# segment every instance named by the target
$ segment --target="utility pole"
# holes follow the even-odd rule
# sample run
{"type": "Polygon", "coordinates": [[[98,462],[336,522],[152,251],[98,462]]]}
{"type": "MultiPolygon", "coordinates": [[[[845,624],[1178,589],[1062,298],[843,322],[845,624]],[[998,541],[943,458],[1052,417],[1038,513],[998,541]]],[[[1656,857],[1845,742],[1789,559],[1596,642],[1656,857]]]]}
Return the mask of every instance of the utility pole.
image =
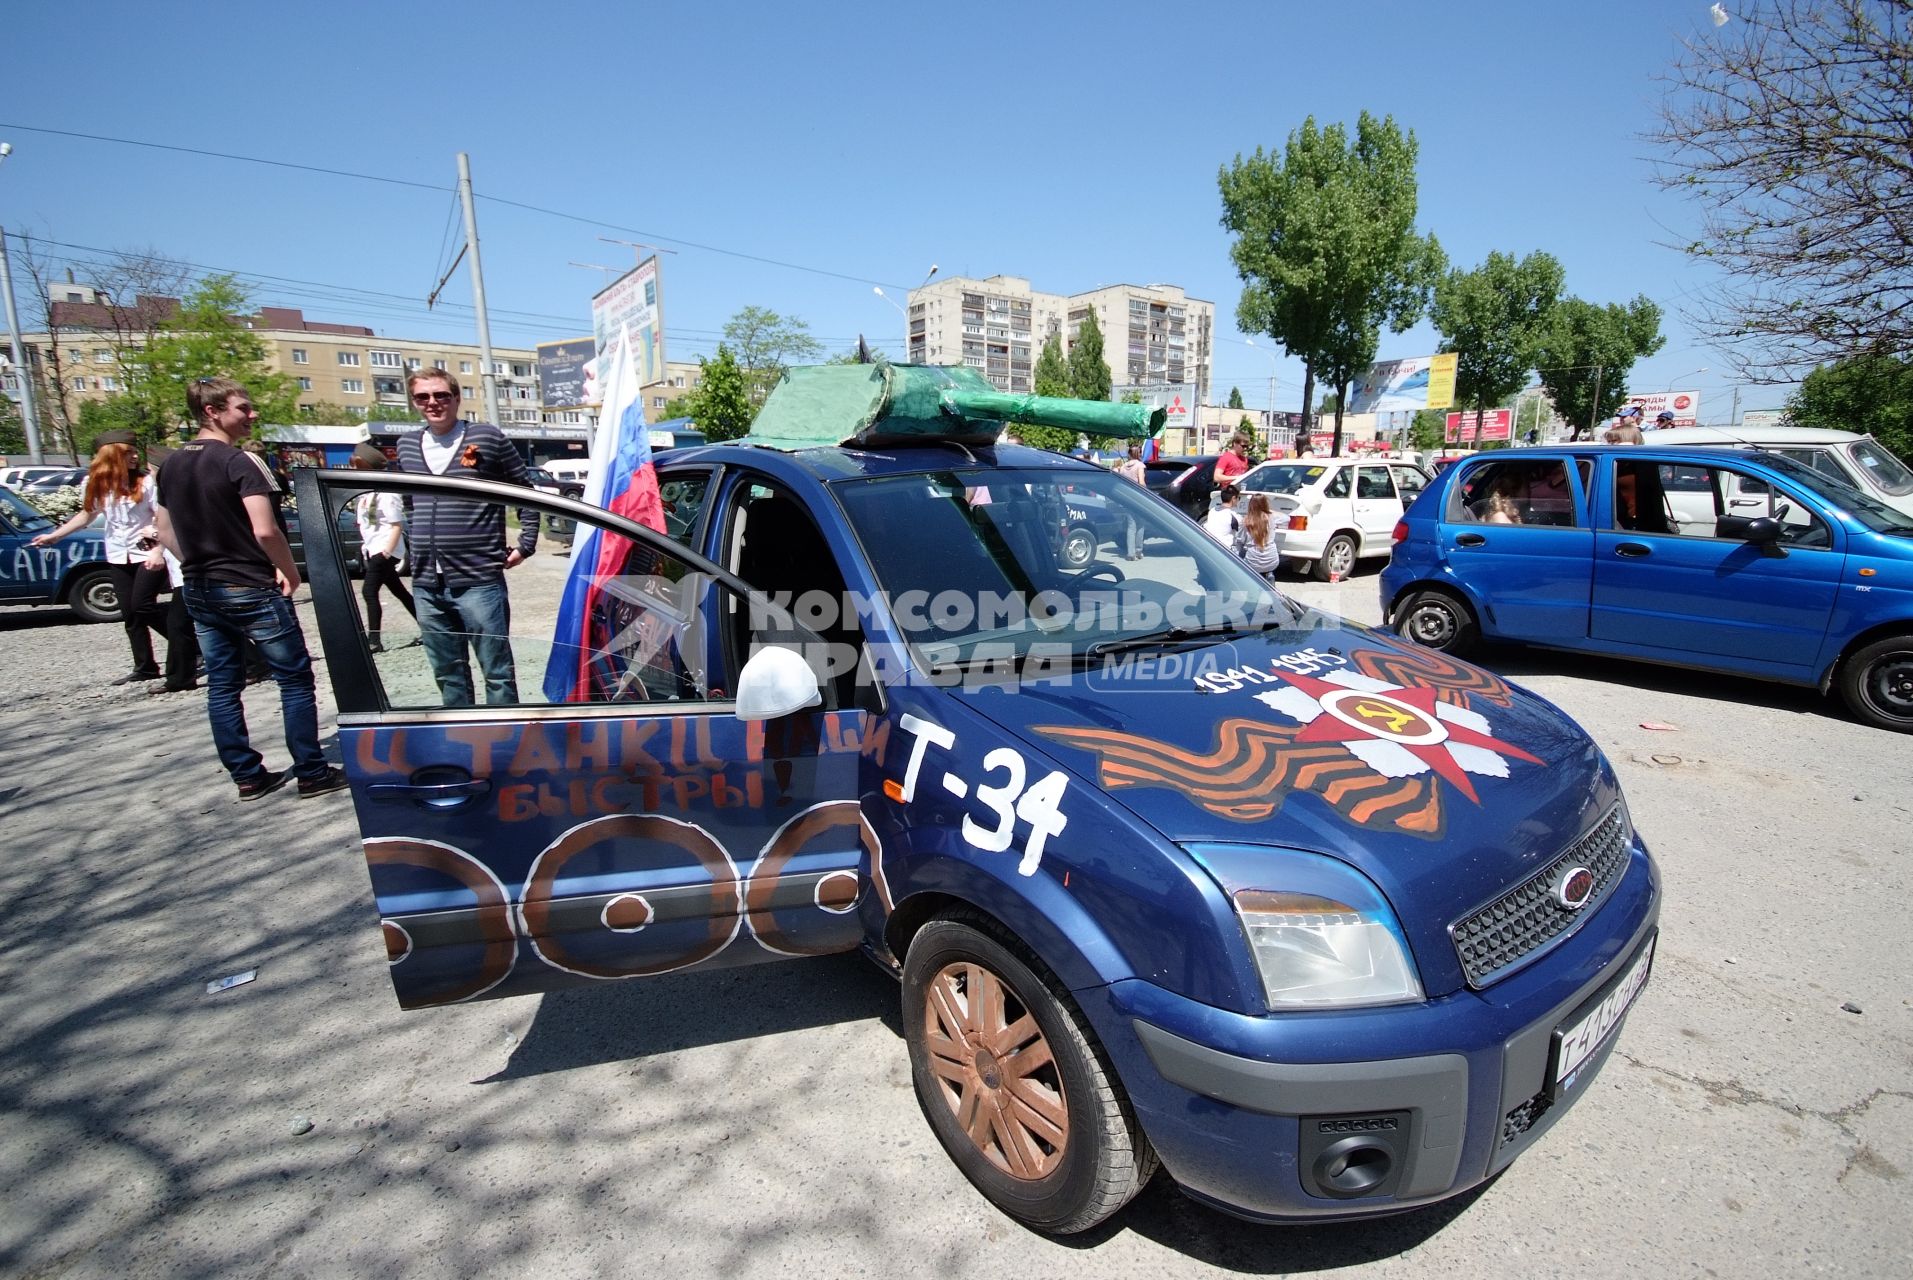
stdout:
{"type": "Polygon", "coordinates": [[[20,403],[30,462],[38,464],[44,461],[38,427],[33,388],[33,370],[23,357],[24,350],[5,241],[4,227],[0,227],[0,293],[4,294],[5,315],[9,327],[12,359],[21,387],[20,403]]]}
{"type": "Polygon", "coordinates": [[[1591,442],[1596,439],[1595,432],[1598,425],[1599,403],[1603,371],[1603,366],[1595,365],[1594,392],[1590,416],[1589,429],[1589,438],[1591,442]]]}
{"type": "Polygon", "coordinates": [[[470,263],[482,369],[484,401],[488,420],[502,429],[504,425],[499,410],[492,352],[472,191],[472,181],[468,154],[461,152],[458,156],[459,184],[458,188],[462,206],[468,256],[470,263]]]}

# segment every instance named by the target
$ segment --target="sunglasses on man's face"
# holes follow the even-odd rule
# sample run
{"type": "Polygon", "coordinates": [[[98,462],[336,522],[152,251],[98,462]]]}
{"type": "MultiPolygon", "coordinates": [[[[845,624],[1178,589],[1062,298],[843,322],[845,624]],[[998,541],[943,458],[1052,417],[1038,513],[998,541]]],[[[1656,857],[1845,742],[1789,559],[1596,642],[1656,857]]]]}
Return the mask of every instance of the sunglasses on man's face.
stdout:
{"type": "Polygon", "coordinates": [[[440,391],[436,392],[414,393],[412,398],[415,404],[446,403],[458,400],[457,394],[452,392],[440,391]]]}

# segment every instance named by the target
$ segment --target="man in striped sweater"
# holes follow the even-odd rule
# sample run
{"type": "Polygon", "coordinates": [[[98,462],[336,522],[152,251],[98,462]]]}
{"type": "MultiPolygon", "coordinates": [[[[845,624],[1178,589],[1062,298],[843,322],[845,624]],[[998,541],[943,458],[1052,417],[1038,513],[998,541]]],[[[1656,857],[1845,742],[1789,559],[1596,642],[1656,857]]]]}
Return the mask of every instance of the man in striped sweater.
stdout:
{"type": "MultiPolygon", "coordinates": [[[[475,699],[469,654],[475,652],[484,677],[486,704],[512,704],[518,702],[505,572],[536,552],[538,512],[521,508],[517,546],[507,546],[504,505],[492,501],[415,494],[407,536],[413,574],[413,592],[422,641],[445,706],[471,706],[475,699]]],[[[424,430],[401,437],[398,446],[398,469],[411,473],[496,480],[530,488],[524,459],[496,425],[461,419],[459,386],[445,370],[423,369],[410,374],[407,391],[427,424],[424,430]]]]}

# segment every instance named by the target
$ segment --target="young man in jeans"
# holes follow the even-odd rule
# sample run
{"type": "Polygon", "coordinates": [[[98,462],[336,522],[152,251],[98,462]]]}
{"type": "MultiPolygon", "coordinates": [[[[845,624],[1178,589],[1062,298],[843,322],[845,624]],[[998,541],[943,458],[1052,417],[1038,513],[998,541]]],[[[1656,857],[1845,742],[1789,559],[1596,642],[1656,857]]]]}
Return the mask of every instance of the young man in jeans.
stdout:
{"type": "Polygon", "coordinates": [[[343,771],[327,763],[320,749],[314,678],[302,631],[290,600],[301,580],[275,514],[276,498],[265,470],[237,447],[249,436],[258,416],[243,385],[226,378],[201,378],[188,386],[188,408],[199,435],[168,457],[158,479],[157,528],[161,542],[180,560],[184,595],[207,670],[208,714],[218,757],[236,783],[241,801],[263,798],[295,775],[300,798],[319,796],[347,786],[343,771]],[[285,739],[293,760],[289,771],[270,771],[249,741],[242,700],[246,676],[242,648],[247,639],[257,645],[280,692],[285,739]]]}
{"type": "MultiPolygon", "coordinates": [[[[421,493],[413,495],[408,534],[416,615],[422,641],[445,707],[470,706],[475,702],[470,657],[474,652],[484,675],[486,704],[512,704],[518,701],[505,574],[536,551],[539,515],[535,510],[521,509],[517,545],[508,547],[503,503],[421,493]]],[[[427,369],[408,376],[408,390],[427,427],[399,438],[397,462],[403,472],[500,481],[530,488],[524,458],[496,425],[461,418],[459,386],[446,371],[427,369]]]]}

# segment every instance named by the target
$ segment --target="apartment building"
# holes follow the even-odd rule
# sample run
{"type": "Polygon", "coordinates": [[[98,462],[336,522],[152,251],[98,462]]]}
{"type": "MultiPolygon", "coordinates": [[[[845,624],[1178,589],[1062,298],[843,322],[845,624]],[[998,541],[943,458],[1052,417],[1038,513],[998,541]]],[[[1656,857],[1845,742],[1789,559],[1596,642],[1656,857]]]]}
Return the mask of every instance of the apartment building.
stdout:
{"type": "Polygon", "coordinates": [[[1094,312],[1104,343],[1104,357],[1114,385],[1192,384],[1197,401],[1208,400],[1214,337],[1214,303],[1189,297],[1176,285],[1111,285],[1067,296],[1034,290],[1026,278],[999,275],[984,279],[950,277],[910,291],[908,309],[908,358],[912,363],[966,364],[981,371],[999,390],[1031,392],[1034,362],[1051,333],[1061,337],[1066,354],[1088,316],[1094,312]]]}

